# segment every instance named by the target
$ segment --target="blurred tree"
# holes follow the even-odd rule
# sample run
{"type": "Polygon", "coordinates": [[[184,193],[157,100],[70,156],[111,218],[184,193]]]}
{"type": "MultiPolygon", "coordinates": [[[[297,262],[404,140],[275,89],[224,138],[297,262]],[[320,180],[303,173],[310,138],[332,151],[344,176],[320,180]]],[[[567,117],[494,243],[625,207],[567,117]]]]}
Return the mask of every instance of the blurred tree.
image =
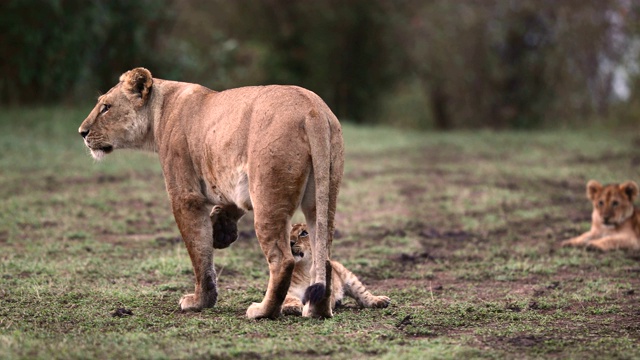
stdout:
{"type": "Polygon", "coordinates": [[[612,39],[612,15],[625,5],[617,0],[556,1],[546,0],[524,0],[520,1],[494,0],[481,1],[465,0],[453,2],[443,0],[417,1],[407,0],[394,9],[405,14],[409,21],[395,29],[398,41],[406,50],[410,67],[423,85],[429,100],[434,126],[441,129],[463,126],[502,128],[508,127],[525,128],[539,127],[560,116],[568,118],[577,113],[584,115],[594,112],[605,113],[611,94],[611,74],[613,67],[605,64],[617,64],[621,59],[620,47],[612,39]]]}
{"type": "Polygon", "coordinates": [[[376,113],[380,97],[393,81],[393,66],[395,53],[389,36],[391,21],[380,1],[360,0],[341,1],[337,0],[312,2],[297,0],[264,0],[263,4],[267,22],[263,40],[271,45],[265,59],[266,82],[297,84],[317,92],[330,106],[339,117],[359,122],[371,122],[376,113]]]}
{"type": "Polygon", "coordinates": [[[412,126],[446,129],[462,127],[531,128],[595,116],[607,116],[611,103],[621,102],[620,91],[634,104],[637,85],[640,32],[637,25],[639,4],[631,0],[457,0],[334,0],[316,1],[294,0],[138,0],[7,0],[0,3],[0,103],[50,102],[85,97],[86,91],[107,90],[124,70],[143,65],[160,77],[200,83],[217,90],[245,85],[275,83],[301,85],[318,93],[340,118],[369,123],[378,122],[396,123],[397,114],[413,117],[412,126]]]}
{"type": "Polygon", "coordinates": [[[122,72],[123,68],[146,65],[151,67],[158,63],[156,50],[160,36],[159,25],[168,21],[168,10],[164,1],[144,0],[139,1],[115,0],[97,0],[90,2],[79,0],[8,0],[0,3],[0,52],[4,58],[0,71],[0,101],[14,103],[53,102],[71,94],[70,90],[80,82],[85,82],[84,88],[92,87],[88,83],[106,90],[122,72]]]}

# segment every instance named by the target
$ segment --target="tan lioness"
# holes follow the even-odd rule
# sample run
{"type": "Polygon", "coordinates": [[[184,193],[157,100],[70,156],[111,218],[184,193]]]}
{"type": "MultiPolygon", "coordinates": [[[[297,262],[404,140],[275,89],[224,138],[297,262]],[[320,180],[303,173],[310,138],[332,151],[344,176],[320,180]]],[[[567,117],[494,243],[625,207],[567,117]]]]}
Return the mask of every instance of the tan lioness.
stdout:
{"type": "Polygon", "coordinates": [[[306,317],[332,317],[332,311],[325,287],[326,262],[330,255],[337,196],[343,172],[343,141],[340,123],[324,102],[315,93],[296,86],[274,86],[246,87],[217,92],[196,84],[157,79],[145,68],[136,68],[123,74],[118,84],[98,99],[98,103],[80,126],[79,131],[94,158],[99,159],[116,149],[128,148],[150,150],[158,153],[175,219],[191,259],[195,275],[195,292],[182,297],[179,303],[182,310],[197,310],[215,305],[217,298],[216,274],[213,263],[213,249],[226,247],[237,238],[237,221],[247,210],[253,210],[255,231],[269,266],[270,277],[266,293],[261,303],[253,303],[246,312],[249,318],[278,318],[290,284],[294,262],[289,243],[290,218],[300,207],[308,224],[313,246],[314,262],[312,284],[306,290],[310,305],[306,317]]]}
{"type": "Polygon", "coordinates": [[[591,249],[605,251],[619,249],[640,250],[640,210],[634,207],[633,201],[638,196],[639,190],[638,186],[633,180],[620,184],[611,184],[604,186],[592,179],[587,185],[586,190],[587,197],[591,200],[593,207],[591,229],[580,236],[562,242],[561,246],[574,246],[578,247],[585,246],[591,249]]]}

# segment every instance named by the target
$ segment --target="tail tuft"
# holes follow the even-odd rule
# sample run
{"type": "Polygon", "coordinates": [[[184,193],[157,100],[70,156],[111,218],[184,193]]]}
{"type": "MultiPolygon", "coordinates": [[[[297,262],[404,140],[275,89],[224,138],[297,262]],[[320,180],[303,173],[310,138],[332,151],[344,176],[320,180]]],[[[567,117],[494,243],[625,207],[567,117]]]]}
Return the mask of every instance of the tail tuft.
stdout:
{"type": "Polygon", "coordinates": [[[308,287],[306,290],[302,300],[302,303],[306,305],[307,302],[311,302],[311,304],[317,304],[321,302],[324,298],[326,289],[324,284],[320,283],[316,283],[308,287]]]}

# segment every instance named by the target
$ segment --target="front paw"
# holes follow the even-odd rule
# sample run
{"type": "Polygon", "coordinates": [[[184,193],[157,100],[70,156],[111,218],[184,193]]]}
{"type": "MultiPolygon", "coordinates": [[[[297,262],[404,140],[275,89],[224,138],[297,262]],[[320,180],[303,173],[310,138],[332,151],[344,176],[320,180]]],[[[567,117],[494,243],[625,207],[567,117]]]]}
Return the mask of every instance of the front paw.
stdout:
{"type": "Polygon", "coordinates": [[[302,304],[299,300],[295,299],[296,300],[291,300],[287,298],[284,303],[282,307],[282,313],[285,315],[293,315],[298,316],[302,315],[303,306],[302,304]]]}
{"type": "Polygon", "coordinates": [[[280,316],[280,311],[274,312],[276,311],[270,312],[266,308],[262,303],[252,303],[247,310],[246,315],[249,319],[258,319],[267,318],[274,319],[280,316]]]}
{"type": "Polygon", "coordinates": [[[565,240],[560,243],[560,246],[563,247],[576,247],[585,245],[583,243],[583,242],[575,238],[570,239],[566,240],[565,240]]]}
{"type": "Polygon", "coordinates": [[[594,242],[587,244],[586,249],[587,251],[600,252],[605,252],[609,250],[609,249],[602,245],[598,243],[592,243],[594,242]]]}

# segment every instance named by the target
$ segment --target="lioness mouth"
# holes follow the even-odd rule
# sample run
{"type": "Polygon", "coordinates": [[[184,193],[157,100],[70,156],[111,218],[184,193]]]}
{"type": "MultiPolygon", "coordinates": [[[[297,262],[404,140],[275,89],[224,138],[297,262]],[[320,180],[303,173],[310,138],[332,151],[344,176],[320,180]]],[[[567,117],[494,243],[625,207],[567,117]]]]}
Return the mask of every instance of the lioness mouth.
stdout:
{"type": "Polygon", "coordinates": [[[112,152],[113,150],[113,146],[109,145],[110,146],[106,146],[99,149],[101,150],[108,154],[112,152]]]}

